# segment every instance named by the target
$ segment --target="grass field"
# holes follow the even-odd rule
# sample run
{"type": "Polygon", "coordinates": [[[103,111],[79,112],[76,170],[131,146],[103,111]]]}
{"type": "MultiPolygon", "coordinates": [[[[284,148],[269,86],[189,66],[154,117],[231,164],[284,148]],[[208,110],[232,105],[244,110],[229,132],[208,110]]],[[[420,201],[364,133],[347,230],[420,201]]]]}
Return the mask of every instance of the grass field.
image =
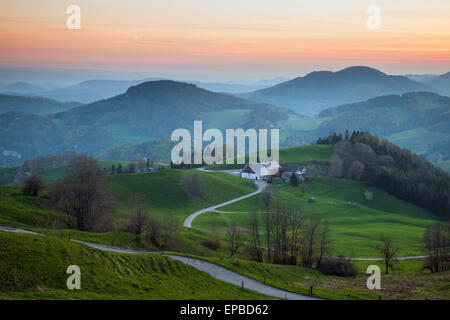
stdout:
{"type": "Polygon", "coordinates": [[[379,265],[383,273],[384,267],[382,263],[370,261],[359,261],[355,263],[359,273],[354,277],[340,277],[324,275],[317,270],[297,266],[268,264],[236,259],[204,258],[204,259],[215,263],[259,281],[281,288],[302,294],[309,294],[310,287],[313,286],[313,295],[319,297],[327,299],[352,300],[378,300],[380,295],[383,299],[450,299],[450,292],[448,288],[450,284],[450,271],[432,274],[421,270],[423,263],[421,259],[401,261],[397,262],[389,275],[381,274],[381,290],[367,290],[366,283],[368,275],[364,273],[369,265],[379,265]]]}
{"type": "MultiPolygon", "coordinates": [[[[38,173],[43,179],[46,183],[51,183],[55,181],[64,177],[66,168],[62,167],[63,168],[59,168],[49,169],[38,173]]],[[[124,169],[125,168],[126,168],[130,162],[131,161],[126,161],[104,160],[99,160],[98,162],[100,167],[102,170],[106,168],[111,168],[113,164],[117,167],[120,163],[124,169]]]]}
{"type": "Polygon", "coordinates": [[[47,199],[40,197],[24,196],[21,191],[21,187],[13,186],[2,186],[0,189],[0,225],[14,227],[30,229],[33,228],[44,228],[49,227],[50,222],[53,224],[58,224],[53,227],[66,227],[66,216],[58,211],[53,210],[51,204],[47,199]]]}
{"type": "Polygon", "coordinates": [[[255,191],[252,182],[221,172],[209,173],[196,170],[179,170],[171,169],[148,173],[137,174],[115,175],[106,177],[107,185],[115,194],[120,205],[119,211],[124,212],[128,212],[134,205],[135,195],[139,194],[145,196],[147,201],[147,208],[151,213],[162,214],[171,213],[182,219],[186,217],[190,214],[200,209],[220,203],[255,191]],[[188,186],[183,185],[182,180],[183,175],[196,176],[196,180],[188,186]],[[196,198],[191,199],[185,189],[194,188],[200,195],[196,198]]]}
{"type": "Polygon", "coordinates": [[[263,299],[267,297],[215,279],[209,275],[177,261],[165,257],[153,255],[129,255],[104,252],[80,244],[51,237],[47,237],[0,232],[0,242],[2,246],[0,253],[0,299],[187,299],[263,299]],[[68,290],[66,286],[67,275],[66,270],[69,265],[78,265],[81,270],[81,290],[68,290]]]}
{"type": "MultiPolygon", "coordinates": [[[[299,189],[283,183],[277,189],[277,198],[282,202],[300,206],[306,213],[322,217],[329,222],[333,244],[333,253],[338,254],[343,253],[348,256],[359,257],[375,257],[379,254],[370,245],[377,243],[379,235],[383,233],[390,236],[399,248],[399,254],[404,256],[413,255],[419,255],[423,253],[423,235],[426,227],[438,220],[433,214],[426,210],[396,198],[379,189],[371,188],[358,181],[345,181],[326,178],[315,178],[307,182],[307,191],[303,196],[299,189]],[[365,200],[364,193],[365,189],[374,193],[374,199],[370,201],[365,200]],[[308,204],[309,197],[315,197],[315,203],[308,204]]],[[[207,213],[194,220],[193,226],[203,228],[226,229],[229,224],[233,222],[244,228],[250,229],[250,211],[260,211],[260,195],[220,208],[220,211],[233,213],[207,213]]]]}
{"type": "MultiPolygon", "coordinates": [[[[66,240],[69,232],[74,239],[127,248],[153,250],[158,248],[142,246],[133,234],[125,232],[95,233],[77,231],[67,227],[65,215],[52,209],[52,205],[45,198],[22,196],[19,187],[2,187],[0,194],[0,225],[24,228],[48,234],[53,237],[41,237],[0,232],[0,242],[5,250],[0,250],[0,299],[184,299],[258,299],[263,297],[216,280],[182,264],[162,257],[123,255],[101,252],[66,240]],[[65,289],[65,264],[78,264],[90,274],[81,281],[83,290],[74,292],[65,289]],[[202,282],[207,284],[207,290],[199,286],[202,282]],[[8,262],[17,261],[13,268],[8,262]]],[[[381,231],[392,236],[402,255],[421,253],[423,229],[435,219],[429,212],[395,198],[377,189],[368,188],[359,182],[317,178],[307,182],[308,190],[304,196],[297,188],[282,183],[277,189],[278,199],[303,205],[306,212],[321,215],[329,220],[332,229],[334,253],[344,252],[349,256],[377,256],[370,246],[381,231]],[[374,192],[374,200],[368,203],[362,193],[367,189],[374,192]],[[304,205],[312,195],[316,200],[313,205],[304,205]]],[[[184,247],[181,254],[192,254],[271,285],[304,294],[313,286],[315,296],[330,299],[377,299],[379,294],[389,299],[422,299],[449,298],[449,273],[428,274],[421,271],[422,260],[399,261],[391,275],[383,276],[381,292],[369,292],[365,287],[365,269],[370,264],[382,264],[377,262],[361,261],[355,262],[361,273],[354,278],[325,276],[316,270],[302,267],[264,264],[243,260],[243,254],[237,254],[235,259],[228,259],[227,236],[224,232],[216,232],[223,245],[217,250],[211,250],[201,243],[211,233],[200,230],[182,228],[180,234],[184,247]]],[[[143,190],[149,199],[148,206],[151,212],[162,214],[172,212],[180,218],[194,210],[254,191],[251,182],[220,172],[210,173],[193,170],[166,170],[152,173],[110,176],[107,185],[124,197],[120,201],[120,214],[126,213],[133,204],[126,199],[143,190]],[[190,200],[182,185],[182,174],[198,175],[204,199],[190,200]]],[[[231,221],[248,228],[248,212],[259,208],[259,198],[253,197],[220,209],[237,213],[213,213],[200,216],[194,222],[205,227],[226,228],[231,221]]],[[[243,235],[247,241],[250,235],[243,235]]]]}
{"type": "MultiPolygon", "coordinates": [[[[280,164],[284,165],[295,164],[299,164],[312,161],[325,162],[329,161],[334,151],[334,146],[330,145],[303,145],[298,147],[288,148],[283,148],[279,150],[279,159],[280,164]]],[[[235,157],[234,164],[212,164],[207,166],[206,169],[214,170],[235,169],[241,168],[245,165],[239,164],[238,165],[235,157]]],[[[245,158],[245,163],[249,163],[249,158],[247,154],[245,158]]]]}

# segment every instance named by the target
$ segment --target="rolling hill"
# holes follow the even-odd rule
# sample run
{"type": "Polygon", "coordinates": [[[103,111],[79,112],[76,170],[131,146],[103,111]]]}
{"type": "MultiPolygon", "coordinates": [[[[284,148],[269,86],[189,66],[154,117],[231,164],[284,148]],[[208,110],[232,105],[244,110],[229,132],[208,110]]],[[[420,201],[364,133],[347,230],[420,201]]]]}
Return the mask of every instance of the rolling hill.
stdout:
{"type": "Polygon", "coordinates": [[[447,73],[434,77],[428,82],[429,85],[443,93],[450,96],[450,72],[447,72],[447,73]]]}
{"type": "Polygon", "coordinates": [[[416,82],[402,76],[392,76],[368,67],[350,67],[337,72],[323,71],[313,72],[303,77],[299,77],[272,87],[240,95],[242,97],[251,100],[289,108],[301,114],[312,116],[327,108],[347,103],[351,103],[389,94],[401,94],[416,91],[433,91],[434,89],[425,84],[416,82]]]}
{"type": "Polygon", "coordinates": [[[199,88],[192,84],[170,81],[151,81],[129,88],[125,93],[112,98],[85,105],[55,114],[43,116],[33,116],[29,114],[8,113],[0,115],[1,130],[0,139],[0,164],[7,165],[21,164],[24,160],[41,155],[55,154],[70,150],[97,155],[114,146],[153,140],[169,136],[174,129],[181,128],[192,129],[194,120],[203,120],[204,130],[216,124],[217,114],[221,113],[221,119],[228,119],[220,124],[232,128],[241,126],[260,125],[268,127],[278,120],[287,118],[284,112],[267,105],[249,101],[229,95],[215,93],[199,88]],[[17,157],[10,156],[13,152],[17,157]]]}
{"type": "Polygon", "coordinates": [[[448,145],[450,144],[450,98],[427,92],[419,92],[379,97],[362,102],[344,105],[322,111],[318,116],[324,119],[316,130],[318,135],[325,135],[330,132],[343,133],[347,128],[350,132],[358,130],[368,131],[381,137],[385,137],[399,146],[407,148],[416,153],[423,155],[436,165],[441,165],[450,160],[448,145]]]}
{"type": "Polygon", "coordinates": [[[42,93],[45,89],[25,82],[13,82],[15,83],[4,84],[4,83],[0,84],[0,93],[4,94],[13,95],[38,95],[42,93]]]}
{"type": "Polygon", "coordinates": [[[0,299],[140,299],[255,299],[263,299],[268,297],[228,284],[181,262],[162,256],[145,254],[141,255],[128,255],[104,252],[86,246],[82,244],[56,238],[21,234],[11,234],[0,232],[0,240],[2,247],[0,254],[0,299]],[[82,284],[80,290],[67,290],[66,281],[68,276],[65,271],[69,265],[78,265],[82,271],[82,284]]]}
{"type": "MultiPolygon", "coordinates": [[[[435,215],[424,209],[394,197],[379,189],[371,187],[359,181],[336,180],[324,177],[312,179],[306,182],[307,190],[304,194],[297,188],[284,184],[275,185],[277,200],[284,204],[300,206],[307,213],[322,217],[329,222],[333,243],[333,254],[337,255],[342,253],[348,256],[366,257],[378,255],[371,245],[376,242],[380,233],[388,234],[400,248],[400,255],[419,255],[423,253],[423,234],[427,226],[439,220],[435,215]],[[374,193],[373,201],[367,201],[364,196],[365,189],[374,193]],[[308,198],[315,197],[315,203],[308,204],[308,198]]],[[[233,222],[239,226],[249,230],[251,229],[250,221],[251,213],[261,211],[261,195],[223,207],[219,211],[232,213],[212,212],[200,216],[192,223],[196,227],[224,230],[233,222]]],[[[261,229],[264,224],[260,221],[261,229]]]]}
{"type": "Polygon", "coordinates": [[[50,99],[46,98],[39,97],[8,95],[0,95],[0,114],[12,111],[20,112],[29,113],[37,115],[42,115],[60,112],[63,111],[80,106],[82,104],[75,102],[69,102],[65,103],[50,99]]]}

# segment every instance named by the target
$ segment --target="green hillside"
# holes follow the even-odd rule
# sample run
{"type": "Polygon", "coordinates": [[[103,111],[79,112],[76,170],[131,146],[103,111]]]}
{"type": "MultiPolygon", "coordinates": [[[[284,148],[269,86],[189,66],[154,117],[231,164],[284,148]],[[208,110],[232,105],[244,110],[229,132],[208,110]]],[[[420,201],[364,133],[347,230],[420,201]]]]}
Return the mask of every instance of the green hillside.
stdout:
{"type": "Polygon", "coordinates": [[[139,194],[145,196],[147,200],[147,207],[150,212],[160,214],[172,213],[183,219],[192,213],[200,209],[227,201],[235,198],[255,191],[251,181],[244,180],[226,173],[217,172],[213,173],[204,172],[197,170],[183,170],[170,169],[150,173],[115,175],[106,177],[107,186],[113,191],[120,206],[120,211],[124,212],[128,212],[134,204],[135,195],[139,194]]]}
{"type": "MultiPolygon", "coordinates": [[[[390,236],[400,249],[399,255],[419,255],[423,253],[423,236],[426,227],[437,220],[433,214],[426,210],[396,198],[379,189],[368,187],[363,183],[356,181],[335,180],[327,178],[314,178],[313,180],[306,182],[307,190],[303,196],[299,189],[283,183],[277,187],[277,197],[281,202],[302,207],[304,212],[323,217],[329,222],[333,241],[333,248],[334,254],[344,253],[349,256],[366,257],[376,257],[377,253],[370,245],[376,243],[381,232],[390,236]],[[365,200],[364,191],[366,190],[374,193],[374,199],[370,201],[365,200]],[[308,204],[309,197],[315,197],[315,203],[308,204]]],[[[193,226],[204,228],[226,229],[231,222],[250,230],[250,211],[260,211],[260,195],[220,208],[220,211],[233,213],[208,213],[200,216],[194,220],[193,226]]]]}
{"type": "MultiPolygon", "coordinates": [[[[281,148],[279,151],[280,164],[284,165],[293,164],[298,164],[312,161],[327,162],[331,157],[333,153],[334,146],[330,145],[304,145],[290,148],[281,148]]],[[[234,161],[235,164],[214,164],[206,166],[206,169],[213,170],[236,169],[241,168],[245,165],[240,164],[236,164],[237,162],[236,157],[234,161]]],[[[249,162],[249,157],[247,154],[244,161],[247,163],[249,162]]]]}
{"type": "Polygon", "coordinates": [[[73,242],[60,240],[56,238],[0,232],[0,242],[2,246],[0,253],[0,299],[185,299],[265,299],[265,296],[225,283],[180,262],[161,256],[145,254],[139,255],[129,255],[104,252],[73,242]],[[67,275],[66,270],[69,265],[78,265],[81,270],[81,290],[68,290],[66,286],[67,275]]]}
{"type": "Polygon", "coordinates": [[[285,165],[288,164],[295,164],[313,161],[325,162],[329,160],[332,156],[334,147],[331,145],[306,145],[302,146],[294,147],[292,148],[280,149],[280,163],[285,165]]]}
{"type": "MultiPolygon", "coordinates": [[[[50,183],[62,178],[65,176],[65,172],[66,168],[64,167],[60,167],[62,168],[56,168],[50,169],[43,171],[37,173],[43,178],[45,182],[50,183]]],[[[99,165],[101,169],[110,169],[113,164],[117,167],[120,163],[124,169],[125,168],[126,168],[130,162],[131,161],[125,161],[103,160],[99,160],[99,165]]]]}
{"type": "Polygon", "coordinates": [[[49,223],[57,223],[52,227],[66,227],[66,216],[59,212],[52,209],[52,205],[47,199],[40,197],[34,197],[22,195],[20,187],[6,187],[2,186],[0,189],[0,226],[8,226],[28,229],[37,228],[45,228],[50,227],[49,223]]]}

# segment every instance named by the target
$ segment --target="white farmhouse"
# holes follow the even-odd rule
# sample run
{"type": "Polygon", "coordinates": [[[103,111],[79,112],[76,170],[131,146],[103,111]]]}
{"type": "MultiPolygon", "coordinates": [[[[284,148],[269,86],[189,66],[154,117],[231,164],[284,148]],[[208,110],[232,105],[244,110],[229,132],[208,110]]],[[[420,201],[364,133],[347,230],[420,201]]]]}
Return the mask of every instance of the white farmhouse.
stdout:
{"type": "Polygon", "coordinates": [[[280,167],[278,162],[274,160],[266,162],[258,163],[250,163],[245,166],[242,170],[240,174],[242,178],[255,180],[266,179],[270,176],[274,176],[278,175],[279,169],[280,167]]]}

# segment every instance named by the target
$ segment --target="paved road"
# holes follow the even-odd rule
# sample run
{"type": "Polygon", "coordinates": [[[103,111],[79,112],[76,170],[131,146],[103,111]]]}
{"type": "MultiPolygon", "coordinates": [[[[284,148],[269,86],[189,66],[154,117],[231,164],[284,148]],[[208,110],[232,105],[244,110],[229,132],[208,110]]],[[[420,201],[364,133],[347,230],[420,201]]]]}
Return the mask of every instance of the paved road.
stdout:
{"type": "Polygon", "coordinates": [[[190,228],[192,227],[192,223],[195,218],[204,213],[214,211],[218,208],[225,206],[244,199],[251,197],[260,193],[264,190],[267,185],[267,182],[263,180],[254,181],[257,183],[257,191],[226,202],[207,208],[199,210],[193,213],[186,218],[183,223],[183,226],[190,228]]]}
{"type": "MultiPolygon", "coordinates": [[[[297,294],[292,292],[273,287],[247,277],[215,264],[199,259],[182,256],[158,253],[159,252],[138,251],[119,248],[75,240],[72,240],[100,250],[128,254],[153,254],[162,255],[184,263],[209,274],[216,278],[225,282],[240,286],[259,293],[277,298],[292,300],[320,300],[319,298],[297,294]]],[[[5,227],[0,227],[0,231],[23,233],[38,235],[43,236],[42,234],[20,229],[5,227]]]]}

